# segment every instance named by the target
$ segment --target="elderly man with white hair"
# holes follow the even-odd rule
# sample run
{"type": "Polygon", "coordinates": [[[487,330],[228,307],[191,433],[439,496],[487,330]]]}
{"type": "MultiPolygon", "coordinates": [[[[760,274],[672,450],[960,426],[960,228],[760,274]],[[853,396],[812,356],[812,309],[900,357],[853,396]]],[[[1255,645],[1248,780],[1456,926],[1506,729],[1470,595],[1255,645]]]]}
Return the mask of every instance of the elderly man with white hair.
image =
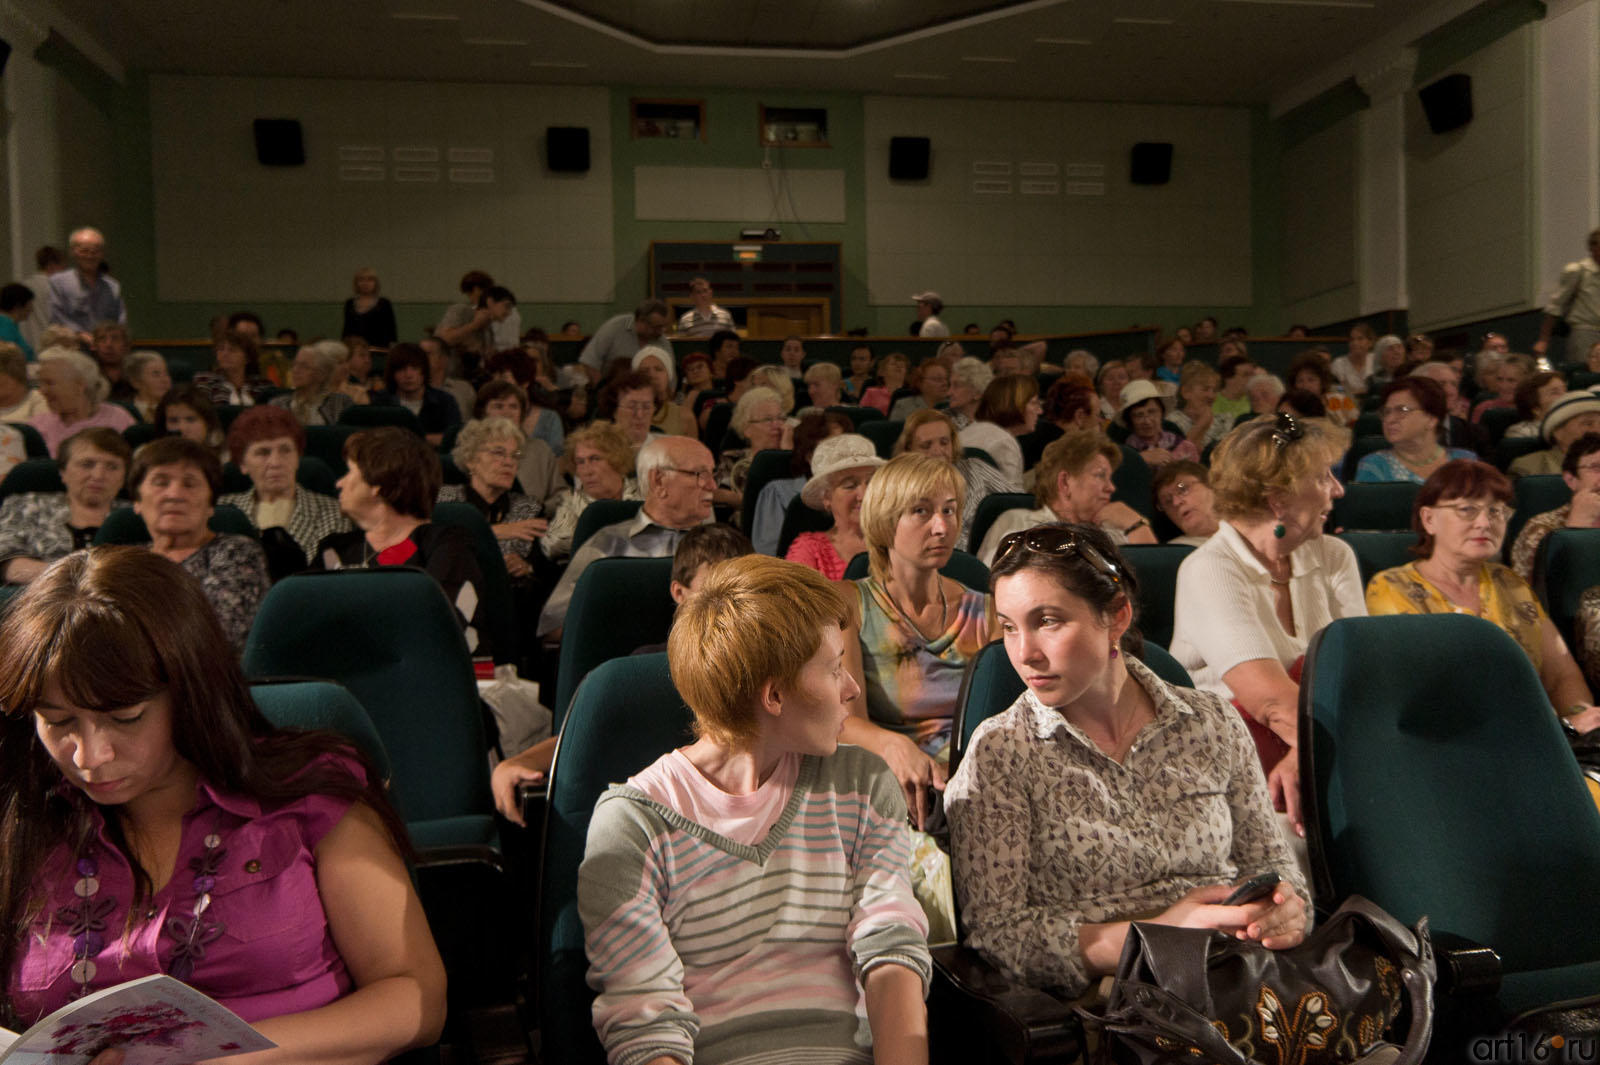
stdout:
{"type": "Polygon", "coordinates": [[[69,237],[69,249],[73,264],[71,269],[60,271],[49,276],[49,319],[52,324],[66,325],[76,330],[85,344],[90,343],[95,326],[103,322],[115,322],[126,325],[127,315],[118,282],[100,272],[104,259],[105,239],[98,230],[86,227],[74,231],[69,237]]]}
{"type": "Polygon", "coordinates": [[[51,455],[55,456],[62,441],[84,429],[106,427],[120,432],[134,423],[134,418],[125,408],[103,402],[110,385],[101,375],[93,359],[79,351],[58,346],[47,349],[39,355],[38,386],[49,410],[32,418],[30,422],[43,438],[51,455]]]}
{"type": "Polygon", "coordinates": [[[597,559],[609,557],[671,557],[685,531],[710,520],[716,482],[711,451],[692,437],[653,435],[639,450],[636,460],[637,481],[645,500],[635,517],[600,528],[575,552],[569,566],[545,604],[538,623],[539,636],[559,640],[574,589],[583,571],[597,559]]]}

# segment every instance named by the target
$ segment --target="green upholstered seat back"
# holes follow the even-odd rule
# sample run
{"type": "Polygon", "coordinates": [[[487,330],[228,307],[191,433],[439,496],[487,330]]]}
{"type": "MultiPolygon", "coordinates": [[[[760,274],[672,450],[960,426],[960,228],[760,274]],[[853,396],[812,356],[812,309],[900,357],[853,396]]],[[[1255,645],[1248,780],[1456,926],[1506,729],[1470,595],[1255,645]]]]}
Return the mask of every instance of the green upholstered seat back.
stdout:
{"type": "Polygon", "coordinates": [[[373,403],[364,405],[352,405],[339,414],[338,424],[359,428],[391,426],[409,429],[422,436],[422,426],[416,414],[404,406],[373,403]]]}
{"type": "Polygon", "coordinates": [[[858,424],[856,431],[872,441],[878,455],[885,459],[891,458],[894,444],[898,441],[904,426],[903,420],[877,419],[858,424]]]}
{"type": "Polygon", "coordinates": [[[1174,624],[1176,581],[1179,564],[1195,549],[1189,545],[1171,544],[1125,545],[1118,549],[1138,580],[1138,629],[1145,638],[1165,647],[1171,642],[1174,624]]]}
{"type": "Polygon", "coordinates": [[[1338,533],[1338,538],[1348,544],[1355,553],[1363,587],[1377,572],[1407,564],[1416,557],[1409,550],[1417,541],[1416,533],[1407,531],[1358,531],[1338,533]]]}
{"type": "Polygon", "coordinates": [[[670,630],[675,607],[669,592],[672,558],[602,558],[589,565],[578,578],[566,616],[559,660],[556,701],[552,704],[553,729],[559,731],[571,700],[586,675],[598,665],[611,659],[627,656],[640,646],[664,643],[670,630]]]}
{"type": "Polygon", "coordinates": [[[456,613],[437,582],[426,573],[409,567],[299,574],[277,582],[262,600],[244,652],[243,667],[252,679],[279,676],[328,678],[345,686],[371,715],[393,764],[395,802],[408,823],[468,816],[488,816],[492,810],[483,724],[471,662],[456,613]]]}
{"type": "Polygon", "coordinates": [[[29,458],[13,467],[0,482],[0,501],[13,494],[33,492],[37,493],[64,492],[65,486],[61,479],[58,466],[55,460],[50,458],[29,458]]]}
{"type": "Polygon", "coordinates": [[[789,478],[793,452],[788,449],[765,449],[753,456],[746,478],[740,514],[740,527],[747,532],[752,528],[756,505],[761,491],[770,481],[789,478]]]}
{"type": "Polygon", "coordinates": [[[1508,550],[1529,518],[1571,502],[1572,492],[1560,474],[1520,476],[1514,483],[1514,511],[1506,531],[1505,544],[1508,550]]]}
{"type": "Polygon", "coordinates": [[[1014,509],[1033,510],[1038,504],[1031,493],[995,492],[986,496],[978,503],[967,543],[969,551],[976,553],[982,546],[985,537],[996,521],[1006,512],[1014,509]]]}
{"type": "Polygon", "coordinates": [[[1372,483],[1351,483],[1344,486],[1344,496],[1335,501],[1329,520],[1329,527],[1334,531],[1378,530],[1383,531],[1410,530],[1413,503],[1420,486],[1409,482],[1376,482],[1372,483]]]}
{"type": "Polygon", "coordinates": [[[543,1060],[573,1064],[605,1061],[590,1019],[591,992],[584,981],[588,965],[577,907],[577,874],[595,801],[610,784],[623,782],[672,749],[691,742],[691,716],[673,686],[665,653],[618,658],[600,665],[583,680],[560,734],[556,757],[550,773],[540,877],[538,966],[543,1060]]]}
{"type": "Polygon", "coordinates": [[[393,774],[386,749],[374,723],[355,696],[339,684],[329,681],[282,680],[251,684],[252,696],[264,715],[277,727],[307,730],[324,730],[336,732],[348,739],[368,757],[386,782],[393,774]]]}
{"type": "Polygon", "coordinates": [[[1125,503],[1147,518],[1154,519],[1155,513],[1152,496],[1153,472],[1138,451],[1124,444],[1119,444],[1122,455],[1122,460],[1112,475],[1114,487],[1113,499],[1125,503]]]}
{"type": "Polygon", "coordinates": [[[1435,929],[1463,935],[1500,951],[1507,974],[1600,960],[1600,923],[1594,919],[1592,885],[1600,881],[1600,818],[1530,660],[1507,634],[1490,622],[1467,615],[1403,615],[1335,620],[1312,640],[1303,674],[1299,725],[1308,840],[1319,905],[1330,906],[1353,892],[1369,897],[1408,925],[1427,913],[1435,929]]]}
{"type": "Polygon", "coordinates": [[[1540,546],[1536,559],[1534,585],[1559,632],[1572,645],[1579,602],[1585,591],[1600,584],[1600,529],[1561,529],[1553,530],[1540,546]]]}

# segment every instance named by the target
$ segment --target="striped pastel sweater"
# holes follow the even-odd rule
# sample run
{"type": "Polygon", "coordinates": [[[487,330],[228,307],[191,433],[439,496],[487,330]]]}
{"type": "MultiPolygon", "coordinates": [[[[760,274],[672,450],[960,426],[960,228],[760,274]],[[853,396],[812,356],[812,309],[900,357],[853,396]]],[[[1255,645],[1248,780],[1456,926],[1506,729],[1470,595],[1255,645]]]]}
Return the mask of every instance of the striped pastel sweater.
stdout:
{"type": "Polygon", "coordinates": [[[589,982],[598,992],[593,1018],[612,1065],[638,1065],[665,1054],[694,1065],[871,1064],[871,1039],[861,982],[873,967],[887,963],[906,965],[928,982],[930,968],[925,919],[909,885],[910,842],[903,796],[883,761],[866,750],[843,745],[829,758],[805,757],[784,810],[763,841],[750,847],[715,833],[628,785],[611,787],[596,804],[577,891],[590,965],[589,982]]]}

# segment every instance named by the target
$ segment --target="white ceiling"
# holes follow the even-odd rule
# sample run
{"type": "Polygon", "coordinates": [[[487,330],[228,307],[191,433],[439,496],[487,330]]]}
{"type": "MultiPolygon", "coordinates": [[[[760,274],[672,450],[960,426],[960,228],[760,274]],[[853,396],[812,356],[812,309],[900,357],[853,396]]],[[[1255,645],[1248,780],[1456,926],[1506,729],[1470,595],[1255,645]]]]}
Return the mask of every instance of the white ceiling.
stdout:
{"type": "Polygon", "coordinates": [[[131,68],[169,73],[542,83],[823,89],[873,93],[1219,104],[1264,104],[1323,66],[1405,26],[1424,5],[1418,0],[982,0],[576,0],[244,0],[56,0],[65,14],[98,38],[131,68]]]}

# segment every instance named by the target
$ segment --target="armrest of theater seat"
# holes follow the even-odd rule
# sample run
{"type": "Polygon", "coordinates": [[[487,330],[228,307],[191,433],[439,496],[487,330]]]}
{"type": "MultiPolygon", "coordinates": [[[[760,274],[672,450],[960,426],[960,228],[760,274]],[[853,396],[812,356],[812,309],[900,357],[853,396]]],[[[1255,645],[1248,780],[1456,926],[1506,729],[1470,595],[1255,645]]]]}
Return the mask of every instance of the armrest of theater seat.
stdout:
{"type": "Polygon", "coordinates": [[[1500,956],[1492,948],[1457,934],[1435,930],[1431,934],[1438,971],[1438,987],[1441,997],[1459,998],[1482,995],[1491,996],[1498,992],[1501,982],[1502,964],[1500,956]]]}
{"type": "Polygon", "coordinates": [[[548,779],[535,782],[524,782],[517,785],[516,798],[524,826],[531,827],[543,825],[548,795],[548,779]]]}
{"type": "Polygon", "coordinates": [[[1039,989],[1016,984],[974,950],[955,944],[932,947],[934,974],[929,1003],[930,1043],[935,1061],[967,1062],[1002,1061],[1014,1065],[1025,1063],[1066,1063],[1081,1060],[1084,1034],[1072,1005],[1039,989]]]}

